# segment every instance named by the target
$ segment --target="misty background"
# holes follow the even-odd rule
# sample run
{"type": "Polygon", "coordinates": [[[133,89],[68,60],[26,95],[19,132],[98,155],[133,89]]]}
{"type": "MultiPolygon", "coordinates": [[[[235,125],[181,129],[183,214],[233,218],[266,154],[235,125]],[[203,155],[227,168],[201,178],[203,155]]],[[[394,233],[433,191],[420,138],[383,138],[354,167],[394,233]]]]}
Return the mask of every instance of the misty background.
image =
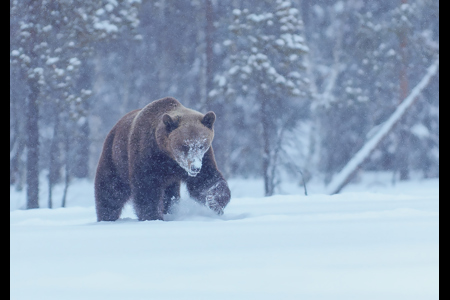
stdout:
{"type": "MultiPolygon", "coordinates": [[[[10,1],[10,185],[27,192],[27,208],[38,207],[39,177],[44,177],[50,191],[48,206],[61,199],[52,199],[51,190],[55,184],[65,184],[65,194],[70,192],[70,182],[76,178],[93,179],[104,139],[111,128],[124,114],[166,96],[175,97],[185,106],[205,113],[212,110],[217,116],[213,146],[219,168],[226,178],[263,178],[265,195],[273,195],[282,180],[307,181],[314,178],[328,184],[379,129],[425,75],[429,66],[439,58],[439,0],[364,1],[360,0],[299,0],[283,1],[195,0],[177,1],[113,0],[93,1],[71,0],[10,1]]],[[[413,173],[425,178],[439,177],[439,72],[427,82],[410,107],[358,168],[359,171],[390,172],[393,180],[408,180],[413,173]]]]}

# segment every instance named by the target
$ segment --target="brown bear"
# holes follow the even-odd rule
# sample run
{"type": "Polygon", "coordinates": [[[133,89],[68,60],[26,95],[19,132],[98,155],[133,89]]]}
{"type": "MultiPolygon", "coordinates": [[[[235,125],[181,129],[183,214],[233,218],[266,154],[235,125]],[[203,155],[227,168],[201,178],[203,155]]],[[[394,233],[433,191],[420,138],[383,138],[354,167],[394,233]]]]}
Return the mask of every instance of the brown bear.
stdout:
{"type": "Polygon", "coordinates": [[[163,220],[163,215],[170,212],[171,207],[179,201],[181,181],[185,182],[190,195],[197,201],[206,205],[218,214],[222,214],[230,199],[230,192],[227,183],[217,167],[211,145],[214,135],[215,113],[211,112],[203,114],[185,107],[174,98],[168,97],[151,102],[143,108],[130,112],[120,119],[106,137],[96,173],[95,182],[95,196],[97,221],[113,221],[119,218],[124,204],[131,198],[139,220],[163,220]]]}

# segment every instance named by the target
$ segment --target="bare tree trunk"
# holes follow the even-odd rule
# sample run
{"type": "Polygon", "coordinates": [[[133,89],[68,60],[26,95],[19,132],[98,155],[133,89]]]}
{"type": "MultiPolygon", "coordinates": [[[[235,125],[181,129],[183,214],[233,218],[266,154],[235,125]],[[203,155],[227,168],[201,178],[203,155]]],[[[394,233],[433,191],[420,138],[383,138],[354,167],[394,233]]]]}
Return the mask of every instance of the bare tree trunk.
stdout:
{"type": "Polygon", "coordinates": [[[10,153],[10,185],[14,184],[17,190],[19,191],[23,189],[24,174],[24,170],[22,158],[23,151],[25,150],[25,144],[22,137],[18,137],[10,153]]]}
{"type": "MultiPolygon", "coordinates": [[[[397,168],[400,174],[400,180],[409,180],[409,160],[410,134],[408,128],[406,128],[406,124],[401,124],[404,126],[400,126],[398,133],[399,142],[397,146],[396,161],[397,168]]],[[[409,91],[408,74],[408,65],[407,48],[408,44],[407,35],[407,29],[403,27],[399,33],[400,47],[400,51],[401,60],[399,74],[400,90],[400,94],[399,105],[407,96],[409,91]]],[[[402,0],[401,3],[403,4],[407,3],[407,0],[402,0]]]]}
{"type": "Polygon", "coordinates": [[[213,22],[214,18],[213,13],[213,6],[211,0],[205,0],[205,18],[206,22],[205,33],[205,65],[206,63],[205,69],[206,73],[205,74],[206,96],[205,94],[206,100],[205,106],[208,110],[210,106],[210,98],[208,95],[212,89],[213,83],[213,71],[212,67],[213,63],[213,41],[212,37],[214,29],[214,25],[213,22]]]}
{"type": "Polygon", "coordinates": [[[61,207],[66,207],[66,201],[67,193],[70,181],[70,177],[69,168],[67,164],[66,163],[65,182],[63,194],[61,207]]]}
{"type": "Polygon", "coordinates": [[[60,124],[59,123],[59,117],[57,114],[54,126],[54,130],[50,148],[49,170],[48,177],[48,192],[49,190],[48,199],[48,208],[52,208],[52,192],[54,184],[57,182],[60,176],[59,171],[60,167],[59,160],[59,156],[60,156],[58,144],[59,144],[59,132],[58,132],[60,124]]]}
{"type": "Polygon", "coordinates": [[[67,193],[70,181],[70,175],[71,171],[70,164],[70,151],[71,145],[69,136],[67,133],[67,128],[65,125],[65,136],[64,140],[65,160],[65,181],[64,190],[63,194],[61,207],[66,207],[66,201],[67,193]]]}
{"type": "Polygon", "coordinates": [[[14,184],[17,190],[22,190],[24,182],[24,164],[22,156],[26,146],[24,133],[23,126],[24,118],[22,112],[18,113],[24,103],[18,99],[13,96],[10,100],[10,118],[13,122],[13,130],[10,134],[12,135],[12,139],[10,139],[10,185],[14,184]]]}
{"type": "Polygon", "coordinates": [[[38,208],[39,206],[38,200],[39,188],[39,130],[38,124],[39,114],[38,98],[40,89],[39,88],[38,78],[29,78],[28,82],[30,89],[30,94],[28,98],[26,111],[27,117],[26,133],[27,137],[26,143],[27,151],[27,173],[26,177],[27,181],[27,209],[38,208]]]}
{"type": "Polygon", "coordinates": [[[266,101],[267,101],[266,97],[261,93],[259,98],[261,102],[260,115],[261,113],[262,137],[263,152],[262,159],[262,169],[263,173],[264,183],[265,196],[271,196],[273,193],[273,183],[272,179],[270,175],[270,148],[271,150],[269,128],[270,126],[268,122],[270,117],[267,110],[267,105],[266,101]]]}
{"type": "Polygon", "coordinates": [[[328,194],[332,194],[339,193],[344,186],[348,183],[364,162],[377,147],[381,142],[392,130],[413,104],[423,89],[425,89],[433,76],[437,75],[439,64],[439,58],[427,69],[427,72],[420,82],[417,84],[411,92],[397,108],[394,112],[371,139],[367,141],[364,145],[353,157],[338,174],[337,173],[327,187],[328,194]]]}
{"type": "Polygon", "coordinates": [[[222,160],[223,168],[223,173],[224,177],[228,179],[231,175],[232,172],[231,167],[231,154],[232,150],[231,146],[232,138],[231,136],[232,132],[231,127],[232,129],[231,118],[231,107],[226,102],[222,109],[223,115],[223,119],[222,123],[226,126],[224,126],[225,130],[222,131],[223,141],[221,145],[223,156],[222,160]]]}
{"type": "MultiPolygon", "coordinates": [[[[75,152],[73,168],[71,170],[72,175],[78,178],[87,178],[89,175],[89,159],[90,153],[89,149],[91,141],[90,134],[90,125],[88,116],[91,108],[91,99],[85,99],[82,103],[83,116],[78,121],[76,127],[76,133],[74,136],[75,143],[74,148],[75,152]]],[[[92,63],[87,63],[83,69],[78,85],[79,90],[83,89],[88,90],[93,84],[93,78],[94,68],[92,63]]],[[[128,76],[125,81],[126,82],[130,81],[128,76]]],[[[124,91],[128,94],[126,87],[124,91]]],[[[131,55],[127,55],[128,58],[131,55]]]]}
{"type": "MultiPolygon", "coordinates": [[[[36,28],[33,28],[30,32],[30,39],[27,45],[31,63],[28,66],[27,83],[29,90],[29,92],[26,103],[26,144],[27,152],[26,171],[27,193],[27,209],[39,208],[39,123],[39,106],[38,101],[40,94],[40,77],[39,70],[34,63],[39,59],[35,51],[35,47],[37,44],[37,35],[36,28]]],[[[31,4],[30,15],[37,19],[39,16],[42,3],[37,1],[31,4]]]]}

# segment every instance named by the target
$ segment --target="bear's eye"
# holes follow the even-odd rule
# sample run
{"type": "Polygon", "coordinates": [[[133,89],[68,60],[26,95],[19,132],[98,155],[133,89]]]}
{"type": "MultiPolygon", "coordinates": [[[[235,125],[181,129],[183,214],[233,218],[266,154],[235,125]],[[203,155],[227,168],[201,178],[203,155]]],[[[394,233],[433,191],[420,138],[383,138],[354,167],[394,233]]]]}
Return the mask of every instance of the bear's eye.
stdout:
{"type": "Polygon", "coordinates": [[[185,145],[182,145],[181,148],[182,151],[186,153],[189,151],[189,146],[185,145]]]}
{"type": "Polygon", "coordinates": [[[204,148],[204,146],[202,145],[198,148],[201,150],[205,149],[204,148]]]}

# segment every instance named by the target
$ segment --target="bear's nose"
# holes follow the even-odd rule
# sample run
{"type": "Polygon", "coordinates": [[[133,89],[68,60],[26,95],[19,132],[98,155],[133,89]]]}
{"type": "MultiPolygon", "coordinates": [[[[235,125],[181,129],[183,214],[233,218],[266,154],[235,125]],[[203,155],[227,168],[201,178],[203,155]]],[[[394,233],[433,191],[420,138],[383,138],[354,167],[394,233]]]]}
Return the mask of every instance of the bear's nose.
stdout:
{"type": "Polygon", "coordinates": [[[191,172],[196,173],[200,172],[200,170],[201,168],[194,165],[191,165],[190,168],[191,172]]]}

